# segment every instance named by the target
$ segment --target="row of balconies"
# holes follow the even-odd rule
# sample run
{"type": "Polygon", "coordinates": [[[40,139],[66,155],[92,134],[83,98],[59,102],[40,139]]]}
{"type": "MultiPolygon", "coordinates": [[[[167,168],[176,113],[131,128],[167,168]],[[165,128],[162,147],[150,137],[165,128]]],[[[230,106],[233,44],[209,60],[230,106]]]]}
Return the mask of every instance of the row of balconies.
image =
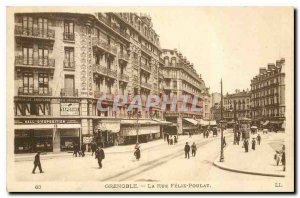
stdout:
{"type": "Polygon", "coordinates": [[[15,35],[17,36],[21,36],[34,38],[45,39],[49,39],[54,40],[55,36],[55,31],[51,29],[47,28],[49,29],[36,28],[34,27],[28,28],[17,25],[15,27],[15,35]]]}
{"type": "MultiPolygon", "coordinates": [[[[52,96],[52,89],[50,88],[43,88],[25,87],[19,87],[18,90],[18,96],[52,96]]],[[[69,96],[74,97],[78,97],[78,89],[73,89],[63,88],[60,93],[61,97],[67,97],[69,96]]]]}
{"type": "Polygon", "coordinates": [[[15,59],[15,65],[18,66],[38,67],[50,68],[54,68],[55,66],[55,60],[47,57],[39,58],[32,57],[16,56],[15,59]]]}
{"type": "Polygon", "coordinates": [[[98,73],[99,74],[113,78],[117,78],[117,70],[114,70],[109,68],[105,66],[99,65],[94,65],[94,72],[98,73]]]}
{"type": "Polygon", "coordinates": [[[92,45],[99,48],[100,49],[113,55],[116,56],[117,52],[117,48],[114,46],[113,46],[106,42],[101,40],[102,39],[96,38],[98,37],[93,37],[92,40],[92,45]]]}
{"type": "Polygon", "coordinates": [[[108,26],[117,32],[124,37],[129,40],[130,39],[130,35],[125,32],[125,30],[122,31],[120,27],[113,23],[111,23],[111,22],[108,18],[104,17],[101,15],[98,16],[98,17],[100,21],[101,21],[108,26]]]}

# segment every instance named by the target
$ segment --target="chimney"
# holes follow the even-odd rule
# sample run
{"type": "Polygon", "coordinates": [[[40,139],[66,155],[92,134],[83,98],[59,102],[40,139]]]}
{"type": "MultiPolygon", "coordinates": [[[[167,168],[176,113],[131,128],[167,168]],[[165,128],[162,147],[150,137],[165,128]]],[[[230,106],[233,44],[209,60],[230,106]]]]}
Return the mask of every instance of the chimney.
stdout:
{"type": "Polygon", "coordinates": [[[263,74],[266,70],[266,68],[264,67],[260,67],[259,70],[259,74],[263,74]]]}
{"type": "MultiPolygon", "coordinates": [[[[273,63],[269,63],[268,66],[268,70],[275,69],[275,64],[273,63]]],[[[276,63],[277,65],[277,60],[276,63]]]]}

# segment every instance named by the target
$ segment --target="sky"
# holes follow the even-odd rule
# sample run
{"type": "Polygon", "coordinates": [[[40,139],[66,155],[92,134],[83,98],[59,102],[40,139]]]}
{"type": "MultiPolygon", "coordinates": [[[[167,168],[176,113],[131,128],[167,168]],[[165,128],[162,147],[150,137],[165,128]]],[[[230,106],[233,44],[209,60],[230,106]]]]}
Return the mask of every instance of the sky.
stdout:
{"type": "Polygon", "coordinates": [[[210,87],[210,92],[220,92],[220,82],[222,77],[223,85],[223,93],[232,93],[237,89],[243,90],[250,89],[250,82],[253,77],[258,74],[260,67],[266,67],[268,63],[274,63],[281,58],[286,58],[286,64],[293,64],[293,9],[286,7],[246,7],[180,7],[170,7],[166,8],[152,9],[148,10],[152,20],[154,29],[160,37],[161,48],[174,49],[179,49],[186,58],[194,64],[195,69],[200,73],[205,82],[207,87],[210,87]]]}

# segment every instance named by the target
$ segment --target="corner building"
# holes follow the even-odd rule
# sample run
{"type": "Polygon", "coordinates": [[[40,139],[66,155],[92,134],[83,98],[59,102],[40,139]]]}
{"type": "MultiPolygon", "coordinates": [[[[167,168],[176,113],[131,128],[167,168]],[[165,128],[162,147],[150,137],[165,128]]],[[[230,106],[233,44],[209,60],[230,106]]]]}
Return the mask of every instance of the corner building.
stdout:
{"type": "Polygon", "coordinates": [[[251,81],[251,85],[252,117],[253,123],[260,127],[267,128],[277,131],[285,131],[285,68],[285,60],[286,59],[282,58],[275,63],[268,63],[267,68],[263,67],[259,69],[259,74],[254,77],[251,81]]]}
{"type": "Polygon", "coordinates": [[[179,99],[176,107],[176,111],[171,111],[171,104],[167,105],[165,115],[166,121],[172,122],[172,126],[166,126],[164,131],[170,134],[179,134],[196,133],[199,128],[198,124],[200,119],[206,116],[205,115],[206,111],[203,111],[204,101],[205,97],[209,96],[209,89],[205,85],[204,81],[194,68],[193,64],[177,50],[163,49],[162,58],[165,64],[162,64],[164,81],[163,80],[164,94],[167,95],[170,99],[175,96],[179,99]],[[178,110],[183,101],[179,98],[184,95],[188,96],[186,107],[186,111],[180,113],[178,110]],[[197,98],[196,108],[200,109],[200,111],[192,111],[192,104],[194,97],[198,97],[197,98]]]}
{"type": "Polygon", "coordinates": [[[93,140],[105,147],[109,146],[136,142],[138,135],[140,143],[161,137],[163,125],[167,123],[163,119],[159,107],[153,108],[148,112],[143,110],[139,112],[135,110],[128,112],[126,107],[119,107],[119,111],[112,111],[113,99],[106,98],[101,105],[109,110],[100,112],[96,105],[100,96],[107,95],[113,96],[124,95],[128,98],[127,106],[134,95],[140,95],[145,98],[149,94],[162,94],[162,84],[163,78],[160,74],[161,65],[159,59],[161,52],[159,41],[159,37],[152,28],[151,18],[146,15],[139,15],[135,13],[95,13],[91,14],[65,13],[17,13],[15,17],[15,69],[14,80],[15,142],[15,153],[27,153],[39,151],[50,152],[56,152],[72,150],[74,144],[88,144],[93,140]],[[139,128],[137,132],[137,122],[139,128]]]}

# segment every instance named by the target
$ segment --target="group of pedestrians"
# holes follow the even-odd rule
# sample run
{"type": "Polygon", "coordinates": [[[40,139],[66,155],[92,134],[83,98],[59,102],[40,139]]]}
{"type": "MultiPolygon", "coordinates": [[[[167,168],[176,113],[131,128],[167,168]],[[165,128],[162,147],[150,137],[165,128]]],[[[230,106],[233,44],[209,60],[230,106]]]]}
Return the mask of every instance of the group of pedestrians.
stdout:
{"type": "Polygon", "coordinates": [[[285,171],[286,161],[285,149],[285,145],[284,144],[281,151],[276,151],[275,156],[274,154],[274,159],[275,161],[277,166],[279,166],[281,162],[281,165],[283,165],[283,171],[285,171]]]}
{"type": "Polygon", "coordinates": [[[168,145],[172,145],[177,143],[178,141],[178,136],[177,135],[171,136],[173,135],[166,134],[166,138],[168,145]]]}
{"type": "MultiPolygon", "coordinates": [[[[256,149],[256,144],[260,145],[261,141],[261,137],[259,133],[256,138],[252,138],[251,145],[251,149],[254,150],[256,149]]],[[[243,142],[243,146],[242,146],[245,150],[245,152],[249,152],[249,147],[250,141],[249,143],[249,138],[245,138],[243,142]]]]}
{"type": "Polygon", "coordinates": [[[190,157],[190,150],[192,150],[192,156],[195,157],[196,155],[197,147],[195,143],[195,142],[190,146],[187,141],[184,147],[185,157],[185,158],[189,159],[190,157]]]}
{"type": "Polygon", "coordinates": [[[81,149],[79,145],[80,144],[75,143],[73,147],[73,156],[77,157],[77,156],[81,157],[80,156],[84,157],[85,156],[86,146],[87,145],[83,144],[81,145],[81,149]]]}

